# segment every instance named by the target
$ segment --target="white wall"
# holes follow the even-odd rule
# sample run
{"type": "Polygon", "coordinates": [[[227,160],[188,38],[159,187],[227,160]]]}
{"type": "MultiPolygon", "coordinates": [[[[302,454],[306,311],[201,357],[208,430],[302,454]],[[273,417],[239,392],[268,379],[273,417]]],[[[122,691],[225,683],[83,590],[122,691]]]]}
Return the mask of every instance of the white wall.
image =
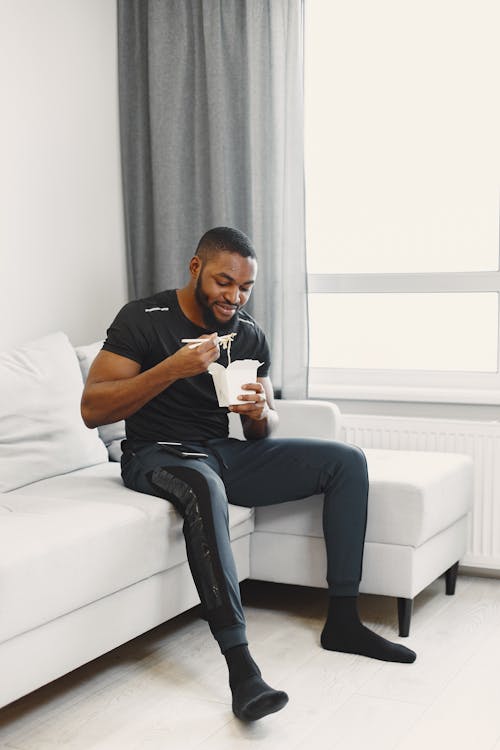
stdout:
{"type": "Polygon", "coordinates": [[[116,0],[0,0],[0,350],[55,330],[65,330],[74,344],[87,343],[104,336],[111,319],[126,299],[126,285],[119,147],[116,33],[116,0]]]}

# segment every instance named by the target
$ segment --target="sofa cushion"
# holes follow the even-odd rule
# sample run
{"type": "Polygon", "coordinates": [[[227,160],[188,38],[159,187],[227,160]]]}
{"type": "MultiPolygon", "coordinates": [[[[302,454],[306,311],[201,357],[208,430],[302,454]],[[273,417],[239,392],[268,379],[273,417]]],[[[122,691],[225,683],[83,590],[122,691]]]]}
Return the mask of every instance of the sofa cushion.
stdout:
{"type": "MultiPolygon", "coordinates": [[[[173,566],[186,560],[181,517],[166,500],[128,490],[122,484],[119,464],[108,462],[103,464],[45,480],[2,495],[0,502],[0,642],[173,566]]],[[[229,512],[231,536],[234,540],[253,531],[253,511],[230,505],[229,512]]]]}
{"type": "MultiPolygon", "coordinates": [[[[99,435],[108,449],[109,458],[114,461],[119,461],[121,456],[121,442],[125,437],[125,421],[123,420],[107,425],[103,425],[98,428],[99,435]]],[[[88,345],[74,347],[79,361],[84,383],[86,381],[90,367],[95,358],[102,348],[103,341],[99,341],[88,345]]]]}
{"type": "Polygon", "coordinates": [[[370,449],[365,451],[371,477],[370,501],[375,509],[373,513],[368,512],[370,536],[367,540],[383,543],[406,545],[417,547],[432,537],[450,526],[471,511],[471,500],[473,496],[473,460],[467,455],[430,452],[370,449]]]}
{"type": "Polygon", "coordinates": [[[73,347],[64,333],[57,332],[9,351],[0,353],[0,420],[1,428],[0,451],[0,493],[41,479],[103,462],[108,458],[105,448],[99,438],[97,431],[86,428],[80,414],[80,402],[83,385],[81,373],[73,347]]]}
{"type": "MultiPolygon", "coordinates": [[[[449,526],[469,512],[473,478],[472,459],[467,455],[378,449],[365,449],[370,479],[366,541],[384,544],[408,545],[416,547],[449,526]]],[[[323,536],[322,525],[323,496],[287,503],[287,514],[278,506],[259,508],[256,514],[256,530],[274,533],[318,537],[323,536]]]]}

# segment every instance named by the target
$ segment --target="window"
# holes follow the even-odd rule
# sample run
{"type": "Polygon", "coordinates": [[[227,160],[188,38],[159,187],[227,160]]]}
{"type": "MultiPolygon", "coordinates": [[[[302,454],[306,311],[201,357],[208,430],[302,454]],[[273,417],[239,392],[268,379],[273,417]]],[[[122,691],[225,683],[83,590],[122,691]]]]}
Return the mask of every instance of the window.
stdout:
{"type": "Polygon", "coordinates": [[[423,0],[415,2],[396,0],[305,0],[306,211],[310,324],[310,396],[413,398],[419,389],[424,400],[475,400],[500,404],[499,337],[500,97],[498,93],[500,3],[495,0],[423,0]]]}

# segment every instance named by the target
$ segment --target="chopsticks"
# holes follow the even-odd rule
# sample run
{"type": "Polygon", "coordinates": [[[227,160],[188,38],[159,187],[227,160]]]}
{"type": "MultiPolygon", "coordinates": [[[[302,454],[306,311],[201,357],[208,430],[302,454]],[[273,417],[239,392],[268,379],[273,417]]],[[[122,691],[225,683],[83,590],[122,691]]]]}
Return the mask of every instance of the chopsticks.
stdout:
{"type": "MultiPolygon", "coordinates": [[[[221,336],[217,336],[215,340],[215,344],[221,344],[225,348],[227,347],[228,343],[232,342],[236,334],[235,332],[221,336]]],[[[184,338],[186,339],[181,339],[181,343],[186,344],[190,344],[190,348],[195,348],[203,343],[207,339],[198,339],[184,338]]]]}

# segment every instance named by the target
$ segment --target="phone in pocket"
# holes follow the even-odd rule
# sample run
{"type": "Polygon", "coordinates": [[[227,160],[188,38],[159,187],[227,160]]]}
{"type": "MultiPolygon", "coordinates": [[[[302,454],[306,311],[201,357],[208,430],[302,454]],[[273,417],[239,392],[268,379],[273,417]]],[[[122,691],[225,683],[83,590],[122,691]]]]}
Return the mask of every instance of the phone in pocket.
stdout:
{"type": "Polygon", "coordinates": [[[200,452],[190,451],[182,449],[182,443],[175,442],[157,441],[157,444],[161,445],[167,452],[179,457],[187,459],[188,458],[204,458],[208,457],[208,454],[200,452]]]}

